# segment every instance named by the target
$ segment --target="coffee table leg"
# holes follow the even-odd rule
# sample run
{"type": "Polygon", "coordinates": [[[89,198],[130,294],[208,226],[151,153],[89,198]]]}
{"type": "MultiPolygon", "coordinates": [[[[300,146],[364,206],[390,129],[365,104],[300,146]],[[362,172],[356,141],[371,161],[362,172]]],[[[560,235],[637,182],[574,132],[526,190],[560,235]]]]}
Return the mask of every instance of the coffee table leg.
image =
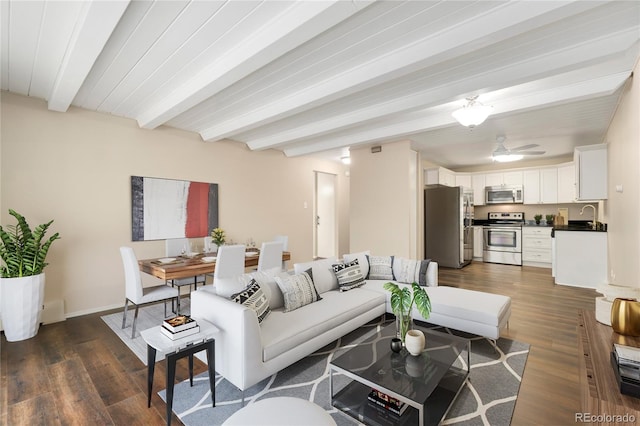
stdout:
{"type": "Polygon", "coordinates": [[[167,381],[166,379],[167,392],[166,390],[167,421],[168,426],[171,424],[172,416],[172,405],[174,385],[175,378],[176,362],[177,358],[176,354],[166,355],[167,381]]]}
{"type": "Polygon", "coordinates": [[[212,402],[212,406],[214,407],[216,406],[215,397],[215,340],[211,340],[208,344],[206,349],[207,357],[208,369],[210,386],[212,402]]]}
{"type": "Polygon", "coordinates": [[[147,345],[147,354],[148,376],[148,409],[150,406],[151,400],[151,396],[153,384],[154,373],[156,353],[156,349],[149,345],[147,345]]]}

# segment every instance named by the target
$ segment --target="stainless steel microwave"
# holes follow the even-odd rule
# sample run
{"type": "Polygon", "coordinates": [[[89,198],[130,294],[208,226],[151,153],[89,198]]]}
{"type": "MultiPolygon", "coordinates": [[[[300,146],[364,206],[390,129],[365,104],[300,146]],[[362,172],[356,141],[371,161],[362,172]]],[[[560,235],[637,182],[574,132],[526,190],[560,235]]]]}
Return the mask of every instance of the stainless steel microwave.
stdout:
{"type": "Polygon", "coordinates": [[[487,186],[485,189],[485,204],[523,204],[523,187],[520,185],[502,185],[500,186],[487,186]]]}

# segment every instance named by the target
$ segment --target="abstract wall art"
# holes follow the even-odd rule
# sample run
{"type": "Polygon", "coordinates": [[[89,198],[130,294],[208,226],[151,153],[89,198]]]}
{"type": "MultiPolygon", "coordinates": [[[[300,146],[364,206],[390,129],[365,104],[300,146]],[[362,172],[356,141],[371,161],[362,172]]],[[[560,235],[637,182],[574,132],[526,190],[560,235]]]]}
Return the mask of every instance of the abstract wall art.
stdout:
{"type": "Polygon", "coordinates": [[[180,238],[194,238],[207,236],[213,228],[218,227],[218,184],[148,177],[132,176],[131,181],[132,207],[132,241],[141,241],[180,238]]]}

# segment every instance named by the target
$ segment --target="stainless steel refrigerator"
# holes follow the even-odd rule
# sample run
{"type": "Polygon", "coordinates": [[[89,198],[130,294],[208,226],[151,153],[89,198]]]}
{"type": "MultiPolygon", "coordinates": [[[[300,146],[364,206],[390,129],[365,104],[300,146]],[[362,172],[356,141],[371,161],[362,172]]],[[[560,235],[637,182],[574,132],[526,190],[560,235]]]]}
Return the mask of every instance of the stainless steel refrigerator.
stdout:
{"type": "Polygon", "coordinates": [[[427,186],[424,192],[424,204],[425,258],[438,262],[439,266],[457,268],[461,268],[471,262],[473,255],[473,220],[474,210],[472,190],[467,188],[442,186],[427,186]]]}

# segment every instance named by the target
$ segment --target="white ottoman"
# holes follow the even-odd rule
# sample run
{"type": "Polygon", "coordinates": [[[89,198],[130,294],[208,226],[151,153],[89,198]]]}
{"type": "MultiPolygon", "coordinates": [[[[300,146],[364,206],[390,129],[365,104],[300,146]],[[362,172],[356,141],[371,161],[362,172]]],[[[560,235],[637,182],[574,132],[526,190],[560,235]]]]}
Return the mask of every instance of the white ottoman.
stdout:
{"type": "Polygon", "coordinates": [[[228,418],[223,424],[229,426],[241,426],[262,425],[285,426],[316,425],[320,426],[331,425],[337,425],[331,415],[319,406],[307,400],[290,397],[276,397],[274,398],[264,399],[244,407],[228,418]]]}

